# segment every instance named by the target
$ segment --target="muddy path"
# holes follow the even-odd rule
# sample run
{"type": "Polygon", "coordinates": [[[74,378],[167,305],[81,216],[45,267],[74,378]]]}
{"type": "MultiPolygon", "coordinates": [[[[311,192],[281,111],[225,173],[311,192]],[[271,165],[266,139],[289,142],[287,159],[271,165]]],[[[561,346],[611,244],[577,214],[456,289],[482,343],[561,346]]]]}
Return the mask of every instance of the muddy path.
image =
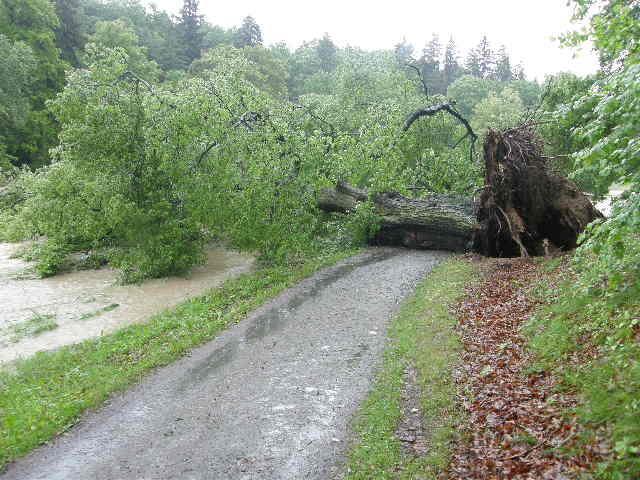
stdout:
{"type": "Polygon", "coordinates": [[[21,272],[30,267],[28,263],[12,257],[20,245],[0,243],[0,363],[31,355],[38,351],[53,349],[111,332],[131,324],[145,321],[155,314],[218,286],[228,278],[249,271],[254,263],[250,256],[214,246],[207,249],[207,260],[205,264],[197,267],[185,278],[176,277],[148,280],[139,285],[117,285],[117,272],[109,268],[69,272],[45,279],[30,278],[20,279],[21,272]],[[50,330],[36,335],[26,335],[16,339],[13,330],[36,316],[47,318],[57,326],[50,330]]]}
{"type": "Polygon", "coordinates": [[[386,326],[401,302],[446,254],[403,250],[375,249],[322,271],[255,311],[244,321],[176,363],[155,372],[136,387],[110,401],[108,405],[86,417],[68,433],[11,466],[0,478],[6,480],[90,478],[94,480],[137,479],[327,479],[339,476],[347,444],[349,423],[370,386],[373,374],[384,347],[386,326]]]}

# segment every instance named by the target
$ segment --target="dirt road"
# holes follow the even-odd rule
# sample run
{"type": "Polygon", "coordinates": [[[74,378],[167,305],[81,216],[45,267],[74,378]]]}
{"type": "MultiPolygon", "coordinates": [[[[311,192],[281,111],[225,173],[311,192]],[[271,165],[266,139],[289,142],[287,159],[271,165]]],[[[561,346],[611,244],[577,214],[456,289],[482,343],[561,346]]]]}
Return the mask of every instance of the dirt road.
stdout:
{"type": "Polygon", "coordinates": [[[254,312],[244,321],[179,361],[158,371],[93,414],[89,414],[71,431],[8,468],[2,479],[90,479],[94,480],[137,479],[329,479],[339,475],[347,445],[350,420],[368,391],[385,342],[385,328],[402,300],[412,292],[416,284],[446,255],[442,253],[383,249],[369,251],[316,274],[254,312]]]}

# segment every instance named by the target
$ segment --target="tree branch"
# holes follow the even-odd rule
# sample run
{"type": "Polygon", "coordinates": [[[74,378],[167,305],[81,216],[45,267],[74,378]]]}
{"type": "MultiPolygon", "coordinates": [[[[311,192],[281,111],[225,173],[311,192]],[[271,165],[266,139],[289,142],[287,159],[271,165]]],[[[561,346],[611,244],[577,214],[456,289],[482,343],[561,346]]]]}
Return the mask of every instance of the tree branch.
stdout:
{"type": "Polygon", "coordinates": [[[428,86],[425,80],[421,70],[418,66],[411,64],[406,64],[407,67],[414,69],[417,73],[423,87],[424,94],[428,97],[429,95],[428,86]]]}
{"type": "Polygon", "coordinates": [[[448,102],[434,105],[426,108],[417,110],[408,116],[402,129],[405,133],[412,125],[418,119],[425,116],[433,116],[442,111],[445,111],[454,117],[466,128],[467,132],[465,136],[456,143],[456,147],[464,138],[471,137],[471,144],[470,157],[472,160],[476,140],[477,142],[478,137],[467,120],[455,109],[453,103],[448,102]]]}

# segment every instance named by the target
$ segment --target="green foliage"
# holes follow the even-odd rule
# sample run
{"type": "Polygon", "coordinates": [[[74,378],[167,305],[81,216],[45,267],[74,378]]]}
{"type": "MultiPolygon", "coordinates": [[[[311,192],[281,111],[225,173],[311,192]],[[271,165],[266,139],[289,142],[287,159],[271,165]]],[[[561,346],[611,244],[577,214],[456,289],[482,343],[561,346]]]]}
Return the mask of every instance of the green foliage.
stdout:
{"type": "Polygon", "coordinates": [[[184,54],[188,63],[190,63],[194,60],[199,57],[202,46],[203,36],[203,32],[201,28],[203,22],[203,18],[199,13],[199,0],[183,0],[183,6],[181,10],[181,15],[178,27],[181,33],[184,44],[184,54]]]}
{"type": "Polygon", "coordinates": [[[602,436],[610,442],[611,452],[597,468],[596,478],[615,480],[640,477],[640,403],[640,350],[638,342],[640,310],[640,181],[640,69],[638,17],[640,6],[639,2],[577,0],[577,18],[590,18],[586,31],[566,36],[572,44],[590,38],[599,49],[604,71],[594,82],[590,79],[581,80],[567,75],[561,76],[550,91],[549,105],[555,105],[568,98],[568,103],[560,107],[557,117],[560,124],[572,127],[567,138],[551,130],[561,148],[576,148],[574,177],[588,179],[592,191],[604,194],[613,182],[627,187],[627,192],[615,201],[611,218],[590,225],[582,237],[573,262],[571,279],[555,292],[549,306],[536,316],[530,328],[533,346],[540,358],[542,367],[559,371],[569,387],[577,391],[580,402],[577,409],[578,417],[592,434],[602,436]],[[563,362],[570,358],[579,358],[579,362],[563,362]]]}
{"type": "Polygon", "coordinates": [[[160,69],[156,62],[149,59],[147,48],[140,45],[139,39],[135,32],[129,24],[123,20],[116,20],[112,21],[100,21],[95,24],[95,31],[88,39],[89,44],[86,48],[88,59],[87,63],[91,63],[91,57],[96,55],[96,48],[101,49],[107,48],[124,50],[127,56],[127,62],[128,68],[137,74],[150,81],[158,80],[160,73],[160,69]]]}
{"type": "Polygon", "coordinates": [[[278,98],[287,98],[287,65],[271,52],[272,51],[261,46],[247,47],[240,49],[227,45],[222,45],[206,52],[202,57],[194,62],[189,69],[192,74],[201,75],[219,68],[223,68],[230,63],[241,65],[245,59],[244,72],[245,79],[260,90],[278,98]]]}
{"type": "Polygon", "coordinates": [[[32,79],[36,66],[36,60],[30,47],[23,42],[18,41],[12,42],[4,35],[0,33],[0,50],[2,54],[0,61],[0,125],[0,140],[10,134],[11,129],[19,128],[24,125],[30,112],[30,100],[28,95],[30,90],[32,79]]]}
{"type": "MultiPolygon", "coordinates": [[[[25,163],[37,166],[46,162],[48,148],[55,142],[56,128],[52,120],[44,110],[45,102],[55,94],[63,85],[65,64],[61,59],[56,43],[55,30],[59,24],[53,4],[47,0],[3,0],[0,4],[0,34],[14,42],[12,56],[15,61],[16,47],[20,58],[27,60],[26,66],[33,64],[25,55],[35,60],[35,68],[30,69],[28,82],[20,83],[20,96],[15,99],[27,106],[23,110],[26,114],[22,121],[12,122],[7,127],[3,121],[0,129],[0,135],[5,137],[6,152],[17,159],[18,163],[25,163]],[[31,49],[32,58],[25,50],[25,45],[31,49]]],[[[8,75],[16,74],[16,69],[8,69],[8,75]]],[[[1,110],[6,107],[3,101],[1,110]]]]}
{"type": "Polygon", "coordinates": [[[594,193],[598,191],[596,187],[593,175],[587,172],[575,173],[575,163],[571,155],[587,146],[586,140],[575,134],[576,128],[583,126],[593,117],[594,99],[588,102],[581,100],[589,91],[595,80],[591,77],[581,78],[571,73],[561,73],[546,79],[545,85],[545,94],[541,109],[545,120],[540,127],[540,131],[546,142],[546,150],[550,156],[555,157],[555,166],[562,172],[566,174],[573,173],[573,178],[583,189],[594,193]]]}
{"type": "Polygon", "coordinates": [[[56,42],[61,51],[61,56],[66,62],[75,67],[80,66],[79,55],[86,42],[84,27],[85,29],[86,18],[83,6],[80,0],[56,0],[55,3],[59,24],[55,30],[56,36],[56,42]]]}
{"type": "MultiPolygon", "coordinates": [[[[637,238],[632,236],[622,257],[617,257],[606,242],[604,249],[594,248],[598,241],[592,237],[590,246],[582,246],[572,266],[573,272],[567,266],[560,270],[566,280],[557,288],[542,287],[540,294],[549,305],[535,315],[528,328],[532,347],[539,359],[538,368],[554,371],[563,377],[566,387],[576,391],[580,400],[577,410],[579,420],[587,427],[584,434],[587,440],[601,441],[603,436],[613,449],[612,453],[597,469],[597,478],[617,480],[640,477],[640,420],[640,346],[637,340],[640,329],[640,285],[637,281],[640,275],[640,246],[637,238]]],[[[630,232],[620,232],[622,238],[630,232]]]]}
{"type": "Polygon", "coordinates": [[[235,33],[234,38],[234,46],[238,48],[261,46],[263,42],[261,30],[259,26],[253,17],[248,16],[243,19],[242,24],[235,33]]]}
{"type": "Polygon", "coordinates": [[[346,220],[346,228],[350,235],[351,242],[353,246],[361,246],[366,245],[369,240],[374,237],[380,228],[380,217],[376,214],[373,202],[365,202],[357,204],[355,211],[350,214],[346,220]]]}
{"type": "Polygon", "coordinates": [[[519,124],[522,120],[524,112],[524,107],[518,93],[506,86],[499,94],[491,93],[485,98],[475,105],[473,113],[472,126],[475,132],[480,135],[484,135],[489,129],[502,130],[519,124]]]}
{"type": "Polygon", "coordinates": [[[595,47],[599,51],[602,65],[609,67],[623,61],[628,57],[637,57],[640,53],[640,25],[638,21],[640,6],[637,0],[608,0],[601,2],[594,0],[571,0],[575,8],[575,18],[582,20],[589,19],[588,27],[581,31],[571,33],[564,36],[565,42],[571,45],[577,45],[588,39],[594,42],[595,47]]]}
{"type": "Polygon", "coordinates": [[[465,116],[470,118],[476,105],[491,93],[495,93],[499,90],[497,84],[491,80],[484,79],[469,75],[464,75],[456,80],[447,90],[447,96],[456,102],[456,108],[465,116]]]}

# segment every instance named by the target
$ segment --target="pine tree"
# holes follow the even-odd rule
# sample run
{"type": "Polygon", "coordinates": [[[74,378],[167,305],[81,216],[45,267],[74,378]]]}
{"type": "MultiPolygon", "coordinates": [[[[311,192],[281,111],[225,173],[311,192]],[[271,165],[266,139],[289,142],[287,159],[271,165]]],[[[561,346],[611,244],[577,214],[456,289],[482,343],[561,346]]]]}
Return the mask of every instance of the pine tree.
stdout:
{"type": "Polygon", "coordinates": [[[62,58],[73,66],[77,68],[80,64],[77,53],[83,49],[85,42],[85,35],[82,27],[85,15],[84,10],[79,0],[56,0],[55,5],[59,23],[55,30],[57,46],[60,48],[62,58]]]}
{"type": "Polygon", "coordinates": [[[443,80],[440,68],[440,64],[442,53],[441,43],[437,34],[433,34],[432,38],[425,46],[421,60],[423,77],[429,88],[430,92],[437,93],[443,93],[443,80]]]}
{"type": "Polygon", "coordinates": [[[495,68],[495,58],[488,41],[487,36],[484,35],[476,49],[478,61],[478,72],[480,78],[488,78],[493,75],[495,68]]]}
{"type": "Polygon", "coordinates": [[[184,50],[187,63],[189,64],[195,59],[200,57],[203,39],[202,37],[201,26],[203,22],[203,17],[198,13],[199,0],[184,0],[179,25],[182,35],[182,39],[184,43],[184,50]]]}
{"type": "Polygon", "coordinates": [[[414,49],[413,45],[407,42],[405,37],[402,41],[394,46],[394,53],[398,64],[402,69],[408,64],[414,63],[413,52],[414,54],[414,49]]]}
{"type": "Polygon", "coordinates": [[[316,50],[320,64],[321,69],[326,72],[331,72],[335,70],[337,66],[337,47],[326,32],[325,35],[317,42],[316,50]]]}
{"type": "Polygon", "coordinates": [[[452,36],[447,44],[444,55],[443,76],[443,81],[445,89],[459,77],[461,73],[461,68],[458,62],[456,45],[452,36]]]}
{"type": "Polygon", "coordinates": [[[465,62],[465,68],[467,73],[475,77],[481,77],[481,71],[479,54],[475,48],[472,48],[468,53],[465,62]]]}
{"type": "Polygon", "coordinates": [[[241,26],[236,33],[234,41],[234,45],[238,48],[260,46],[263,42],[262,35],[260,27],[252,16],[245,17],[241,26]]]}
{"type": "Polygon", "coordinates": [[[526,76],[523,65],[520,63],[515,66],[515,67],[513,71],[513,76],[515,80],[526,80],[526,76]]]}
{"type": "Polygon", "coordinates": [[[509,82],[514,78],[509,57],[505,46],[502,46],[498,53],[495,70],[495,79],[502,82],[509,82]]]}

